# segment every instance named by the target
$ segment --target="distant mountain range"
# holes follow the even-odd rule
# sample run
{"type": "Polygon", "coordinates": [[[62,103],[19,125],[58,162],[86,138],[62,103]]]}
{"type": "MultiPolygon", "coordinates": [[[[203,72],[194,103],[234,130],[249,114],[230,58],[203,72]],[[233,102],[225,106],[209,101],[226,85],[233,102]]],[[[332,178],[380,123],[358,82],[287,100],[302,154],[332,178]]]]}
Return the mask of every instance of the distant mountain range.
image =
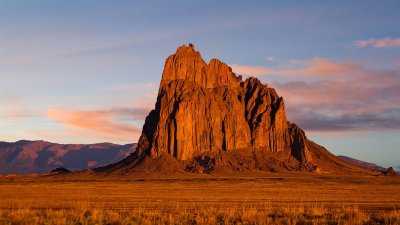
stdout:
{"type": "Polygon", "coordinates": [[[89,169],[95,167],[107,165],[122,160],[136,150],[136,144],[119,145],[110,143],[86,144],[59,144],[42,141],[34,141],[22,140],[15,142],[0,142],[0,174],[18,174],[47,173],[58,167],[63,167],[73,171],[89,169]]]}
{"type": "MultiPolygon", "coordinates": [[[[109,143],[85,144],[60,144],[43,141],[34,141],[23,140],[15,142],[0,142],[0,174],[26,174],[39,173],[37,174],[47,173],[58,167],[63,167],[73,171],[79,170],[83,170],[106,165],[117,162],[125,158],[135,151],[137,144],[131,144],[121,145],[109,143]]],[[[374,163],[366,162],[345,156],[336,156],[339,158],[355,165],[365,167],[376,170],[384,171],[387,169],[374,163]]]]}
{"type": "Polygon", "coordinates": [[[388,169],[373,163],[363,161],[346,156],[339,155],[337,157],[350,163],[356,165],[369,168],[372,169],[381,171],[385,171],[388,169]]]}

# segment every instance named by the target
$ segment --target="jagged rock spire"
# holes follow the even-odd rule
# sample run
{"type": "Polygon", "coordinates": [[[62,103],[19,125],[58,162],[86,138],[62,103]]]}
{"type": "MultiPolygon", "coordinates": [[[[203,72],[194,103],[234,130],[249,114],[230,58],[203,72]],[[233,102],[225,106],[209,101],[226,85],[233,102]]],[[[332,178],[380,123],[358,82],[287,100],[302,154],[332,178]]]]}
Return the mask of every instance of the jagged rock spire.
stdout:
{"type": "Polygon", "coordinates": [[[296,129],[289,129],[288,123],[286,119],[284,102],[282,98],[278,96],[274,89],[268,87],[255,78],[249,78],[243,81],[241,76],[236,76],[228,65],[217,59],[212,59],[207,65],[192,43],[187,46],[180,46],[175,53],[167,58],[163,73],[155,109],[147,117],[138,146],[138,150],[140,157],[150,156],[155,157],[165,154],[171,155],[180,160],[187,160],[199,155],[222,150],[228,152],[243,149],[250,149],[261,152],[284,152],[304,162],[311,160],[310,154],[303,152],[308,151],[306,146],[304,133],[296,129]]]}
{"type": "Polygon", "coordinates": [[[237,77],[229,66],[217,59],[211,59],[208,64],[203,60],[200,53],[196,51],[193,44],[189,44],[188,46],[185,45],[178,47],[176,53],[168,57],[166,61],[162,77],[162,82],[166,82],[180,79],[194,82],[205,88],[212,88],[220,86],[238,86],[241,81],[241,77],[237,77]]]}

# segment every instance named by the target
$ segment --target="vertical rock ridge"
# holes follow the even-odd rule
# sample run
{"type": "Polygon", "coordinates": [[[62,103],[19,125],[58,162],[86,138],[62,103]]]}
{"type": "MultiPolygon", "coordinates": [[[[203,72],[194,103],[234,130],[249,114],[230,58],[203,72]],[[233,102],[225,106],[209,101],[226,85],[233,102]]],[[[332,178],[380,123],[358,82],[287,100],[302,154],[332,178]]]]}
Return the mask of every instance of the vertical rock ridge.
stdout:
{"type": "Polygon", "coordinates": [[[284,100],[276,94],[274,89],[262,84],[258,79],[250,77],[243,82],[241,76],[236,76],[228,65],[217,59],[211,59],[207,65],[197,50],[190,44],[178,48],[175,54],[168,57],[165,64],[155,109],[147,117],[138,146],[139,157],[151,156],[153,158],[166,154],[171,155],[180,160],[186,160],[191,159],[199,155],[213,152],[224,151],[228,152],[252,149],[263,152],[285,152],[302,162],[311,161],[311,156],[307,150],[304,132],[294,125],[288,123],[286,119],[284,100]]]}

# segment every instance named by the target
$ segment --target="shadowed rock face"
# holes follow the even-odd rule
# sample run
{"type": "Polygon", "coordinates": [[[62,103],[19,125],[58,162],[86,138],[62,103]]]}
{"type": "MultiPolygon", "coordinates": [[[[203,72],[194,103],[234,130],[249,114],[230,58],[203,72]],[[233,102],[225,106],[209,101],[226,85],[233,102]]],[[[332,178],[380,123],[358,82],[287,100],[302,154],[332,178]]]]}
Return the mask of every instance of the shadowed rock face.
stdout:
{"type": "Polygon", "coordinates": [[[180,46],[175,53],[167,58],[165,65],[155,108],[146,119],[142,134],[138,144],[138,157],[143,158],[147,156],[154,158],[167,153],[180,160],[188,160],[208,153],[220,151],[230,152],[242,149],[252,149],[257,152],[281,152],[302,162],[312,161],[311,155],[308,151],[304,132],[295,125],[287,122],[285,112],[285,107],[283,99],[277,95],[274,89],[264,85],[257,78],[249,78],[242,82],[242,76],[236,76],[229,66],[217,59],[212,59],[207,65],[199,53],[195,50],[193,44],[187,46],[180,46]]]}

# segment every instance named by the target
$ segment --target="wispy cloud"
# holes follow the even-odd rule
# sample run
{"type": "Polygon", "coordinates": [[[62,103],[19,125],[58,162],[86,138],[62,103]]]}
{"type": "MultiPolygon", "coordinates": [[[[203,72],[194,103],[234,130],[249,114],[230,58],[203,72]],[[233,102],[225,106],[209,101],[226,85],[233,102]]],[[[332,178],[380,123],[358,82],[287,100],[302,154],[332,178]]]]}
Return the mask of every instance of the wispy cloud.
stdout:
{"type": "Polygon", "coordinates": [[[4,107],[4,110],[1,110],[0,113],[0,118],[5,119],[16,119],[27,118],[38,117],[41,115],[38,113],[33,111],[29,108],[23,105],[14,105],[10,106],[4,107]]]}
{"type": "Polygon", "coordinates": [[[299,74],[302,80],[298,81],[283,82],[274,84],[280,94],[284,96],[288,107],[288,115],[306,129],[313,130],[334,130],[367,129],[377,130],[386,129],[396,129],[400,130],[400,73],[397,71],[373,71],[366,68],[359,64],[346,62],[342,63],[337,63],[324,59],[320,60],[312,60],[301,67],[294,69],[288,68],[288,71],[281,71],[281,74],[299,74]]]}
{"type": "MultiPolygon", "coordinates": [[[[262,75],[273,75],[282,77],[286,81],[273,82],[272,87],[276,88],[279,94],[283,96],[287,104],[288,118],[307,130],[322,131],[343,131],[357,129],[367,129],[372,130],[393,129],[400,130],[400,71],[381,71],[371,70],[359,63],[347,61],[337,63],[327,59],[317,57],[309,60],[296,60],[292,61],[272,67],[267,70],[256,70],[262,75]]],[[[241,66],[249,71],[253,71],[251,67],[241,66]]],[[[239,71],[232,68],[235,72],[240,73],[239,71]]]]}
{"type": "Polygon", "coordinates": [[[58,108],[50,108],[47,113],[48,118],[59,122],[68,127],[68,131],[73,135],[81,135],[96,136],[104,138],[106,135],[111,139],[126,139],[137,140],[141,132],[141,128],[128,122],[130,120],[143,120],[149,111],[148,109],[136,108],[113,108],[104,110],[100,110],[82,111],[84,110],[68,111],[62,110],[58,108]],[[74,129],[70,129],[73,127],[82,129],[84,130],[74,129]],[[84,131],[93,131],[91,134],[84,131]]]}
{"type": "Polygon", "coordinates": [[[256,76],[269,74],[273,72],[273,70],[272,68],[259,66],[260,67],[245,66],[234,64],[230,65],[230,66],[233,70],[236,73],[245,75],[256,76]]]}
{"type": "Polygon", "coordinates": [[[153,90],[156,89],[156,85],[153,83],[122,83],[118,84],[112,84],[107,87],[108,89],[113,90],[128,90],[145,89],[149,89],[153,90]]]}
{"type": "Polygon", "coordinates": [[[346,74],[351,73],[356,74],[355,72],[362,72],[360,69],[360,66],[352,62],[335,63],[327,59],[316,57],[311,60],[293,60],[285,64],[278,65],[278,68],[274,69],[274,73],[281,76],[294,77],[319,77],[338,76],[342,76],[346,74]]]}
{"type": "Polygon", "coordinates": [[[29,118],[40,117],[41,113],[32,109],[24,97],[17,95],[10,94],[8,93],[0,92],[0,104],[1,102],[0,111],[0,119],[5,120],[11,120],[25,118],[29,118]]]}
{"type": "Polygon", "coordinates": [[[400,47],[400,37],[395,38],[391,38],[387,37],[388,38],[377,39],[373,39],[373,38],[362,40],[358,40],[354,42],[354,46],[360,48],[371,46],[375,48],[389,48],[400,47]]]}
{"type": "Polygon", "coordinates": [[[292,60],[286,63],[282,63],[275,67],[253,66],[246,66],[234,64],[230,65],[233,71],[238,74],[247,75],[257,76],[268,75],[275,75],[287,77],[311,77],[326,76],[339,75],[347,73],[351,71],[353,72],[358,70],[359,65],[352,62],[346,62],[339,64],[335,63],[323,58],[317,57],[310,60],[292,60]]]}
{"type": "Polygon", "coordinates": [[[273,56],[269,56],[265,58],[265,60],[271,62],[275,61],[274,57],[273,56]]]}

